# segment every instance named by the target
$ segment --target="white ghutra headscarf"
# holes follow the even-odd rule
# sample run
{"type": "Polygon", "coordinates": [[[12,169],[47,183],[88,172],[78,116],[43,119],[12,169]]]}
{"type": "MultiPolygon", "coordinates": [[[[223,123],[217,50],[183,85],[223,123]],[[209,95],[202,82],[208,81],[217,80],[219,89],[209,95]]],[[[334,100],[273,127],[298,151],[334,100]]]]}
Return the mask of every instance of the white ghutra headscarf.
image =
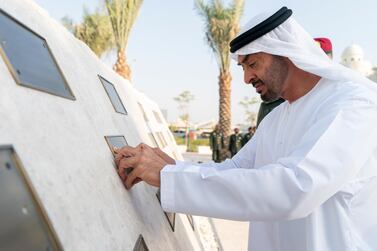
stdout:
{"type": "MultiPolygon", "coordinates": [[[[233,59],[237,60],[238,55],[246,55],[260,52],[287,57],[292,61],[295,66],[303,70],[327,79],[338,81],[350,81],[366,85],[371,90],[377,93],[377,84],[362,76],[360,74],[333,61],[324,53],[320,47],[316,45],[312,37],[297,23],[295,19],[292,16],[271,31],[253,41],[234,52],[231,55],[233,59]]],[[[269,13],[262,13],[253,18],[243,27],[238,35],[242,34],[265,20],[272,15],[269,13]]]]}

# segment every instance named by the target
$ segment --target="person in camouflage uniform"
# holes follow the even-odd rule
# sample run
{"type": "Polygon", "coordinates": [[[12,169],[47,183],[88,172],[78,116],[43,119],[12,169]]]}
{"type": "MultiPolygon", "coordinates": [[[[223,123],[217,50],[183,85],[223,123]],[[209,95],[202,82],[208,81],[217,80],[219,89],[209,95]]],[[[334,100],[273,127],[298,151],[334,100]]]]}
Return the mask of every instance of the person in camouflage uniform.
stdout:
{"type": "Polygon", "coordinates": [[[217,124],[213,132],[211,132],[210,137],[210,147],[212,151],[212,160],[215,162],[220,163],[221,161],[220,153],[224,146],[224,138],[223,134],[219,131],[219,128],[217,124]]]}
{"type": "Polygon", "coordinates": [[[266,115],[272,111],[275,108],[285,101],[284,99],[280,98],[279,99],[269,102],[263,101],[260,106],[257,118],[257,127],[258,127],[260,123],[266,115]]]}
{"type": "Polygon", "coordinates": [[[232,157],[241,149],[242,145],[242,136],[239,132],[239,129],[237,128],[234,129],[234,135],[233,133],[230,137],[229,146],[229,150],[231,154],[231,158],[232,157]]]}
{"type": "Polygon", "coordinates": [[[249,127],[248,129],[248,133],[245,133],[242,138],[242,147],[251,139],[255,131],[255,127],[249,127]]]}

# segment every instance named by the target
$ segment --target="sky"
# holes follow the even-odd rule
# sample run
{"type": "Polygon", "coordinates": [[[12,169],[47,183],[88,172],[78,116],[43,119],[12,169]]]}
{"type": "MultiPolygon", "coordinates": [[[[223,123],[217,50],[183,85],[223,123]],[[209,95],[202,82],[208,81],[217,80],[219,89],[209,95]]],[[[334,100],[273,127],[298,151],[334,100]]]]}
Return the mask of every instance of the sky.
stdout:
{"type": "MultiPolygon", "coordinates": [[[[203,21],[195,9],[193,0],[144,0],[138,17],[131,32],[127,49],[127,58],[132,70],[132,82],[137,89],[143,92],[157,103],[161,109],[166,109],[168,113],[168,121],[174,121],[179,115],[178,104],[172,99],[187,89],[196,97],[190,104],[190,117],[193,122],[200,122],[218,119],[218,67],[212,52],[205,41],[203,21]]],[[[284,5],[293,10],[293,17],[314,37],[329,37],[333,44],[334,60],[339,62],[341,54],[346,47],[354,43],[363,47],[366,60],[370,61],[373,65],[377,65],[377,35],[373,24],[377,24],[377,0],[333,0],[329,1],[319,0],[293,0],[287,1],[265,0],[261,1],[251,0],[245,0],[245,7],[241,22],[241,26],[254,16],[260,12],[277,10],[284,5]]],[[[67,15],[77,22],[81,21],[84,5],[90,12],[103,5],[104,0],[33,0],[39,5],[50,13],[52,17],[59,20],[67,15]]],[[[244,84],[242,70],[233,61],[231,67],[232,79],[232,124],[245,122],[245,111],[238,103],[245,97],[252,97],[257,96],[252,86],[244,84]]],[[[114,55],[109,54],[103,57],[105,63],[112,65],[115,61],[114,55]]]]}

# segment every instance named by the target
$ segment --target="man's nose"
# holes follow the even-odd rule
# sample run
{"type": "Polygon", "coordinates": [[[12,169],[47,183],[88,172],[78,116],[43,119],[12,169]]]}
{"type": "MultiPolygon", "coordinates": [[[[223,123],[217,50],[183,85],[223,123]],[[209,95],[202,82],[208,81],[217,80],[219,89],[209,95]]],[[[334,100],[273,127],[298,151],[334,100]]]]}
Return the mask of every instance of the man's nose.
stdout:
{"type": "Polygon", "coordinates": [[[244,81],[246,84],[250,84],[255,80],[257,79],[255,73],[253,71],[249,70],[248,70],[244,72],[244,81]]]}

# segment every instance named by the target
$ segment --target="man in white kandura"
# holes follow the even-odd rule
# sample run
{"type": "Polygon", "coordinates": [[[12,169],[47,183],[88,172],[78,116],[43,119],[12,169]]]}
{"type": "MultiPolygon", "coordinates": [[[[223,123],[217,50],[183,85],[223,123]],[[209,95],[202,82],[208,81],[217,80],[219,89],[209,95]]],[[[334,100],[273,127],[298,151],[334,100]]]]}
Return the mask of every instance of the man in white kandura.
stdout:
{"type": "Polygon", "coordinates": [[[165,211],[244,221],[250,221],[249,250],[262,251],[343,251],[352,250],[377,251],[377,85],[348,69],[330,60],[307,32],[291,17],[292,11],[284,7],[272,15],[260,14],[248,22],[231,44],[232,57],[243,67],[245,82],[254,86],[258,92],[268,98],[274,99],[281,97],[286,100],[263,120],[252,139],[232,158],[220,163],[197,164],[175,161],[158,149],[142,144],[135,148],[126,147],[119,150],[116,159],[120,175],[128,189],[141,180],[155,186],[160,186],[162,205],[165,211]],[[124,169],[130,167],[134,169],[127,177],[124,173],[124,169]]]}

